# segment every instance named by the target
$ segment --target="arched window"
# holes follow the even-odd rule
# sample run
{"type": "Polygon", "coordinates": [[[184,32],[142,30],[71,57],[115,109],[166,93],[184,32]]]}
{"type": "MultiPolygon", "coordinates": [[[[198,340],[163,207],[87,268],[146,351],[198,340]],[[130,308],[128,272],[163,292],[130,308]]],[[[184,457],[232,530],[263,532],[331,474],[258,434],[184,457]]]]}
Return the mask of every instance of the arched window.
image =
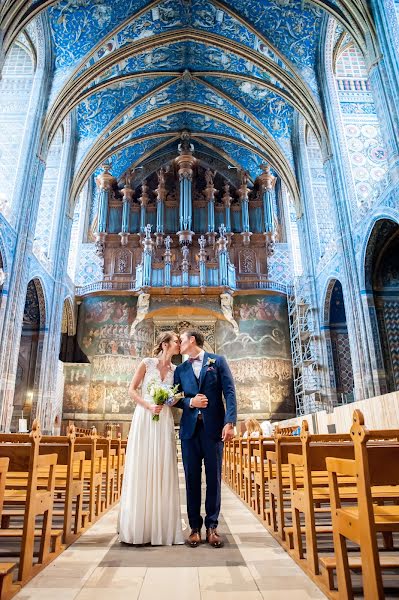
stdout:
{"type": "Polygon", "coordinates": [[[63,144],[63,134],[61,129],[59,129],[51,144],[46,163],[46,167],[44,175],[36,224],[33,249],[38,258],[45,262],[51,259],[51,242],[57,215],[56,206],[58,186],[59,182],[60,166],[63,144]]]}
{"type": "Polygon", "coordinates": [[[352,207],[358,215],[362,214],[362,209],[367,210],[386,184],[387,159],[367,71],[363,55],[350,37],[346,34],[341,34],[335,49],[335,56],[334,71],[340,111],[356,199],[356,204],[352,207]]]}
{"type": "Polygon", "coordinates": [[[0,194],[0,211],[6,218],[10,219],[12,199],[18,170],[18,165],[23,144],[22,145],[34,74],[34,63],[29,49],[17,41],[11,48],[6,58],[0,83],[0,176],[2,183],[0,194]]]}

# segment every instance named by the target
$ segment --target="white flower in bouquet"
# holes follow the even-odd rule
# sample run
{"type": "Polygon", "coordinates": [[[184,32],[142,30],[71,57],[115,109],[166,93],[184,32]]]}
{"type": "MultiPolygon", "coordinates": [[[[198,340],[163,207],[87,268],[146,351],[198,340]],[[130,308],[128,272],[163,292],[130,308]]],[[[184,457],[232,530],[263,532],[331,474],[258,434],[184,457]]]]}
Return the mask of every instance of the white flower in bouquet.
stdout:
{"type": "MultiPolygon", "coordinates": [[[[156,405],[165,405],[172,406],[184,395],[181,393],[177,393],[179,385],[171,386],[165,383],[157,384],[154,382],[150,382],[148,386],[147,390],[156,405]]],[[[152,420],[159,421],[159,415],[153,415],[152,420]]]]}

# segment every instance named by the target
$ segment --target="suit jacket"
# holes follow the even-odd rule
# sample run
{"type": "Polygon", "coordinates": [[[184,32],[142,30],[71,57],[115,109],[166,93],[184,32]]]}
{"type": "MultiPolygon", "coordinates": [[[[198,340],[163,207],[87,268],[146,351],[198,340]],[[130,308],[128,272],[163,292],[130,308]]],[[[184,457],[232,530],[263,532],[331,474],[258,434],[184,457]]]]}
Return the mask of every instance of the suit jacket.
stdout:
{"type": "Polygon", "coordinates": [[[191,363],[187,360],[176,368],[174,375],[174,383],[180,385],[179,391],[184,392],[184,398],[177,403],[177,407],[183,409],[180,425],[180,439],[189,439],[194,435],[199,409],[190,407],[190,399],[200,392],[209,398],[207,408],[200,409],[203,416],[203,421],[206,434],[213,439],[221,439],[222,430],[225,423],[236,423],[237,411],[235,387],[232,375],[225,358],[218,355],[205,352],[199,382],[195,376],[191,363]],[[223,395],[226,403],[226,411],[223,401],[223,395]]]}

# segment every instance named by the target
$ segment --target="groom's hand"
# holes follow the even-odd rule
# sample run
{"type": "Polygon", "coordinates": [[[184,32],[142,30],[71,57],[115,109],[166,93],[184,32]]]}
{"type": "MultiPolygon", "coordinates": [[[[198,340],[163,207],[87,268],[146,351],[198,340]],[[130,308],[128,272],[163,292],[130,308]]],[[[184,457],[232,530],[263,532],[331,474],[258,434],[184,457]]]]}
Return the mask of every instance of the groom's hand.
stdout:
{"type": "Polygon", "coordinates": [[[202,409],[207,407],[208,405],[208,398],[203,394],[197,394],[196,396],[192,397],[191,402],[191,406],[195,408],[202,409]]]}
{"type": "Polygon", "coordinates": [[[223,442],[227,442],[231,440],[234,436],[234,428],[231,423],[227,423],[224,427],[222,431],[222,438],[223,442]]]}

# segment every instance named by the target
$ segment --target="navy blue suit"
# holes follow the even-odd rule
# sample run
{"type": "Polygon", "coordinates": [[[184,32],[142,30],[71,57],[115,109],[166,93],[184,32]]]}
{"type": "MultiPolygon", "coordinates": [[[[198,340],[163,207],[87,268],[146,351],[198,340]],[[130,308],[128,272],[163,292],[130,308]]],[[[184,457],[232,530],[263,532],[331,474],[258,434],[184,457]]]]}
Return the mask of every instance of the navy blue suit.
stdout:
{"type": "Polygon", "coordinates": [[[237,414],[235,387],[229,367],[224,357],[215,354],[205,353],[199,379],[195,377],[191,362],[186,361],[175,369],[174,383],[180,385],[180,389],[184,394],[184,398],[175,405],[183,410],[180,426],[180,434],[183,463],[185,471],[187,499],[187,506],[189,522],[192,529],[201,528],[203,520],[200,513],[201,509],[201,486],[202,462],[204,462],[206,477],[205,524],[207,528],[217,526],[221,500],[221,476],[223,445],[221,438],[223,426],[227,423],[235,423],[237,414]],[[204,394],[208,399],[208,407],[200,409],[190,407],[190,399],[200,393],[204,394]],[[200,411],[203,419],[197,419],[200,411]],[[226,411],[223,401],[223,395],[226,403],[226,411]]]}

